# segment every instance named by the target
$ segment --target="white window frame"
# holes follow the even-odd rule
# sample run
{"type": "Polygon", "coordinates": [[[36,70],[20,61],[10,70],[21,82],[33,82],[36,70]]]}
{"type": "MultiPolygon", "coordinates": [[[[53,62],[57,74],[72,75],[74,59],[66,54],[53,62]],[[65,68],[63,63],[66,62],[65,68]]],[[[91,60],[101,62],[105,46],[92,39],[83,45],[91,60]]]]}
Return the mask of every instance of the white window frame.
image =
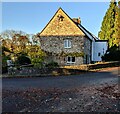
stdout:
{"type": "Polygon", "coordinates": [[[76,61],[73,62],[72,60],[72,56],[68,56],[67,59],[67,63],[76,63],[74,62],[76,61]],[[68,57],[70,57],[70,61],[68,61],[68,57]]]}
{"type": "Polygon", "coordinates": [[[64,39],[64,48],[71,48],[71,40],[66,39],[65,41],[64,39]]]}

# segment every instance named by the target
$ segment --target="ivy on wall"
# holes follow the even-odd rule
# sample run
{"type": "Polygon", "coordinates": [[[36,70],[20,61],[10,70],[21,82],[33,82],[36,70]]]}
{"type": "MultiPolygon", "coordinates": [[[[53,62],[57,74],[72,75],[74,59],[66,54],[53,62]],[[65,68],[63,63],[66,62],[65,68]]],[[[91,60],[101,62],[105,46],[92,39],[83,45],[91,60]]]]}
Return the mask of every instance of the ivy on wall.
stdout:
{"type": "Polygon", "coordinates": [[[65,53],[63,50],[61,53],[57,53],[49,52],[45,51],[45,54],[46,52],[47,56],[51,56],[49,55],[54,56],[58,56],[65,57],[69,56],[76,57],[84,57],[84,52],[77,52],[65,53]]]}
{"type": "Polygon", "coordinates": [[[60,56],[66,57],[66,56],[79,57],[84,57],[84,53],[82,52],[77,52],[67,53],[61,52],[60,56]]]}

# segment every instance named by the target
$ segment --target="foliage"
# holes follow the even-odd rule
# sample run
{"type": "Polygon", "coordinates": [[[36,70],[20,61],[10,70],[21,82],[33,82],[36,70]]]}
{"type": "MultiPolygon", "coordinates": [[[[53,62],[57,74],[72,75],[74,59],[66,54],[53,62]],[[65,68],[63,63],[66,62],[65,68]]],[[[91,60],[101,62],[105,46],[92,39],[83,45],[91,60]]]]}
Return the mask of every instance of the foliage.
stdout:
{"type": "Polygon", "coordinates": [[[62,51],[61,56],[66,57],[67,56],[80,57],[84,57],[84,53],[82,52],[79,53],[79,52],[65,53],[63,52],[62,51]]]}
{"type": "Polygon", "coordinates": [[[6,67],[7,65],[7,60],[8,60],[12,59],[8,56],[2,55],[2,67],[6,67]]]}
{"type": "Polygon", "coordinates": [[[43,66],[44,58],[46,55],[46,53],[41,50],[40,47],[41,46],[36,45],[32,45],[28,50],[28,55],[30,58],[33,65],[38,67],[42,67],[43,66]]]}
{"type": "Polygon", "coordinates": [[[120,61],[120,51],[118,47],[119,46],[114,45],[114,46],[107,50],[106,54],[102,57],[102,60],[105,61],[120,61]]]}
{"type": "Polygon", "coordinates": [[[11,51],[6,47],[2,46],[2,54],[5,55],[5,52],[11,53],[11,51]]]}
{"type": "Polygon", "coordinates": [[[3,54],[2,55],[2,73],[7,73],[7,60],[8,60],[12,59],[10,57],[3,54]]]}
{"type": "Polygon", "coordinates": [[[53,61],[49,62],[49,63],[44,66],[50,68],[55,68],[60,66],[57,64],[59,63],[53,61]]]}
{"type": "Polygon", "coordinates": [[[12,38],[15,34],[26,35],[27,35],[25,32],[21,31],[10,30],[6,30],[1,33],[1,37],[4,39],[12,39],[12,38]]]}
{"type": "MultiPolygon", "coordinates": [[[[25,33],[26,32],[18,31],[11,30],[7,30],[3,32],[2,32],[0,36],[0,38],[2,41],[2,53],[5,55],[10,55],[13,60],[17,59],[19,64],[25,64],[26,57],[25,56],[29,56],[29,57],[34,65],[39,66],[39,65],[41,66],[44,59],[45,53],[40,49],[38,41],[37,35],[32,35],[32,36],[25,33]],[[32,38],[31,40],[33,40],[31,43],[30,39],[31,38],[32,38]],[[24,54],[24,58],[20,57],[22,56],[23,56],[24,54]],[[19,62],[20,61],[22,62],[19,62]]],[[[29,61],[28,58],[27,60],[29,61]]]]}
{"type": "Polygon", "coordinates": [[[2,67],[2,74],[5,73],[9,72],[8,71],[7,66],[6,67],[2,67]]]}
{"type": "Polygon", "coordinates": [[[10,60],[11,59],[9,55],[6,55],[6,52],[10,53],[10,50],[7,48],[3,46],[2,47],[2,73],[7,73],[7,60],[10,60]]]}
{"type": "Polygon", "coordinates": [[[31,60],[26,56],[24,55],[22,55],[18,57],[16,63],[20,65],[24,65],[31,64],[31,60]]]}
{"type": "Polygon", "coordinates": [[[34,35],[32,35],[32,40],[35,45],[40,45],[38,34],[34,35]]]}
{"type": "Polygon", "coordinates": [[[7,47],[10,51],[15,53],[19,53],[23,51],[25,51],[26,47],[29,43],[30,42],[29,37],[30,36],[26,33],[21,31],[7,30],[3,32],[2,32],[0,36],[0,37],[2,40],[2,46],[7,47]]]}
{"type": "Polygon", "coordinates": [[[120,0],[118,3],[118,7],[116,7],[116,13],[115,26],[115,35],[114,38],[115,36],[114,44],[118,45],[116,46],[120,45],[119,43],[120,41],[120,0]]]}
{"type": "Polygon", "coordinates": [[[110,41],[109,42],[109,46],[111,46],[109,47],[114,46],[115,42],[114,43],[115,37],[115,21],[116,11],[117,3],[116,2],[112,2],[112,0],[107,11],[103,19],[103,20],[102,24],[101,29],[98,35],[100,38],[101,39],[110,41]]]}
{"type": "Polygon", "coordinates": [[[26,51],[26,47],[29,43],[30,42],[28,37],[26,36],[24,36],[19,34],[15,34],[12,39],[11,50],[15,53],[21,52],[25,52],[26,51]]]}

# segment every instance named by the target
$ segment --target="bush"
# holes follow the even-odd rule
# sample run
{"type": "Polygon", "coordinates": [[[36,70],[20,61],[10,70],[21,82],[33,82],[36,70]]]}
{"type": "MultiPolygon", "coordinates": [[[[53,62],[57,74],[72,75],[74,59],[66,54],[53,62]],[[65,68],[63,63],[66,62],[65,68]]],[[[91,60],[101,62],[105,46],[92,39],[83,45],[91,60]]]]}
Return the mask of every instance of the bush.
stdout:
{"type": "Polygon", "coordinates": [[[119,51],[117,46],[114,46],[109,49],[108,50],[104,56],[102,58],[103,61],[120,61],[120,49],[119,51]]]}
{"type": "Polygon", "coordinates": [[[8,60],[12,59],[10,57],[3,54],[2,57],[2,73],[7,73],[8,72],[7,65],[7,60],[8,60]]]}
{"type": "Polygon", "coordinates": [[[12,59],[8,56],[4,55],[2,55],[2,67],[6,67],[7,65],[7,60],[11,60],[12,59]]]}
{"type": "Polygon", "coordinates": [[[8,71],[7,66],[3,67],[2,68],[2,74],[5,73],[9,72],[8,71]]]}
{"type": "Polygon", "coordinates": [[[18,57],[16,63],[20,65],[24,65],[31,64],[31,60],[27,57],[24,55],[22,55],[18,57]]]}
{"type": "Polygon", "coordinates": [[[50,68],[55,68],[60,66],[57,64],[59,63],[53,61],[49,62],[49,63],[44,66],[50,68]]]}

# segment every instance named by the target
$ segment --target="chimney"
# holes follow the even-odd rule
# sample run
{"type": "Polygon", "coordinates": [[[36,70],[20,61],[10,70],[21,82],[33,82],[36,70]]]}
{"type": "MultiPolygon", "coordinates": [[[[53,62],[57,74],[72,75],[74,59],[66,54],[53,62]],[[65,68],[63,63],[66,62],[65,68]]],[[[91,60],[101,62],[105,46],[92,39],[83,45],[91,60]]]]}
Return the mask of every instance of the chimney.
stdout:
{"type": "Polygon", "coordinates": [[[78,18],[73,18],[72,20],[77,24],[81,24],[81,22],[80,17],[78,18]]]}

